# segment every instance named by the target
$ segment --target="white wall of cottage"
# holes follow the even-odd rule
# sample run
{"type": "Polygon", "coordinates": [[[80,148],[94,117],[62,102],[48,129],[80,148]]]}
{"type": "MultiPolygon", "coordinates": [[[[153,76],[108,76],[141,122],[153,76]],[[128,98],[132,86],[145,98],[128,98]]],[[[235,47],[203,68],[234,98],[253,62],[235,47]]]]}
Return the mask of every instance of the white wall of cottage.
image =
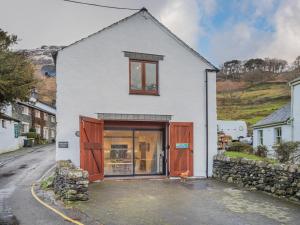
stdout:
{"type": "MultiPolygon", "coordinates": [[[[57,143],[64,140],[69,142],[69,148],[57,148],[56,155],[56,160],[71,159],[78,167],[80,163],[80,155],[79,138],[74,133],[79,130],[79,116],[82,115],[97,118],[96,113],[155,114],[173,115],[172,120],[178,122],[194,122],[194,176],[205,176],[206,170],[205,161],[206,155],[205,110],[205,69],[212,69],[209,65],[176,40],[165,30],[157,24],[146,13],[140,13],[121,23],[89,37],[66,48],[59,52],[57,60],[57,143]],[[165,59],[159,62],[159,89],[160,96],[129,95],[129,59],[125,57],[123,51],[128,51],[164,55],[165,59]]],[[[208,75],[209,104],[208,108],[209,116],[208,124],[209,128],[209,174],[212,175],[212,158],[217,152],[216,97],[216,73],[211,71],[208,75]]]]}

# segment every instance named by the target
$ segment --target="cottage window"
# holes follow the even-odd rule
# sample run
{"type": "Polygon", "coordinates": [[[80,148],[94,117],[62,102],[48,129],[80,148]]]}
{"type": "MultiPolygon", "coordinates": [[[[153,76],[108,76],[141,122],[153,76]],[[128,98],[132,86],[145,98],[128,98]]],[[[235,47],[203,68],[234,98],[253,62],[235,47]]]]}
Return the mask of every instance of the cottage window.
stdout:
{"type": "Polygon", "coordinates": [[[44,113],[44,121],[48,121],[48,114],[46,113],[44,113]]]}
{"type": "Polygon", "coordinates": [[[51,138],[55,138],[55,130],[53,129],[52,128],[50,132],[51,138]]]}
{"type": "Polygon", "coordinates": [[[44,139],[48,139],[49,137],[49,129],[46,127],[44,127],[43,130],[43,137],[44,139]]]}
{"type": "Polygon", "coordinates": [[[26,106],[22,106],[22,114],[27,115],[29,115],[29,108],[26,106]]]}
{"type": "Polygon", "coordinates": [[[29,123],[22,122],[22,131],[21,129],[22,133],[28,133],[29,131],[29,123]]]}
{"type": "Polygon", "coordinates": [[[159,62],[153,61],[152,61],[130,60],[130,94],[139,94],[154,95],[158,95],[158,63],[159,62]]]}
{"type": "Polygon", "coordinates": [[[55,123],[55,116],[51,116],[50,118],[51,122],[55,123]]]}
{"type": "Polygon", "coordinates": [[[281,127],[277,127],[279,128],[275,128],[275,144],[277,145],[281,143],[282,141],[282,131],[281,127]]]}
{"type": "Polygon", "coordinates": [[[2,128],[7,128],[6,122],[7,121],[3,119],[2,122],[2,128]]]}
{"type": "Polygon", "coordinates": [[[263,130],[258,130],[258,145],[263,145],[264,144],[263,139],[263,130]]]}
{"type": "Polygon", "coordinates": [[[36,110],[35,111],[35,116],[36,118],[40,118],[40,111],[36,110]]]}
{"type": "Polygon", "coordinates": [[[41,134],[41,126],[40,125],[36,125],[35,127],[36,131],[37,134],[41,134]]]}

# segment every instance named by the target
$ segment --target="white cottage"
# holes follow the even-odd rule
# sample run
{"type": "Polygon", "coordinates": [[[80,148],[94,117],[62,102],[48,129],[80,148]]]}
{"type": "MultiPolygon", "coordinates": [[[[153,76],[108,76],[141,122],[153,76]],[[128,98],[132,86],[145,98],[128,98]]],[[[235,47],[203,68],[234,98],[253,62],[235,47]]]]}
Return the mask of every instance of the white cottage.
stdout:
{"type": "Polygon", "coordinates": [[[300,78],[290,81],[291,91],[291,102],[287,104],[281,108],[257,123],[253,127],[253,147],[257,148],[256,147],[260,145],[264,145],[268,148],[270,157],[274,155],[274,146],[275,146],[283,141],[300,141],[300,106],[298,102],[300,101],[300,78]]]}
{"type": "Polygon", "coordinates": [[[89,171],[91,181],[101,179],[105,176],[128,176],[151,175],[178,176],[185,172],[190,176],[201,177],[210,176],[212,172],[212,157],[217,153],[216,96],[216,68],[198,53],[182,41],[150,14],[145,8],[138,12],[106,28],[68,46],[58,52],[57,59],[57,138],[56,160],[65,160],[70,159],[78,166],[89,171]]]}

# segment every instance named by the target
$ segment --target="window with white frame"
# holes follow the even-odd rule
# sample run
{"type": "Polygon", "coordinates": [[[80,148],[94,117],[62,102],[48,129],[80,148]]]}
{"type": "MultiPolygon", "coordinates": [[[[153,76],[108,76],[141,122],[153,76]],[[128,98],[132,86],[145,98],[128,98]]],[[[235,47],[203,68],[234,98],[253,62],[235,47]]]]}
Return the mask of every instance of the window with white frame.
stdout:
{"type": "Polygon", "coordinates": [[[44,139],[48,139],[49,135],[49,131],[48,127],[44,127],[43,130],[43,137],[44,139]]]}
{"type": "Polygon", "coordinates": [[[22,114],[27,115],[29,115],[29,108],[26,106],[22,106],[22,114]]]}
{"type": "Polygon", "coordinates": [[[7,121],[3,119],[1,123],[2,124],[2,128],[7,128],[7,121]]]}
{"type": "Polygon", "coordinates": [[[44,114],[44,121],[48,121],[48,115],[45,111],[44,114]]]}
{"type": "Polygon", "coordinates": [[[282,142],[282,131],[281,127],[277,127],[276,129],[275,127],[275,144],[278,145],[282,142]]]}
{"type": "Polygon", "coordinates": [[[39,125],[35,125],[36,132],[37,134],[41,134],[41,126],[39,125]]]}
{"type": "Polygon", "coordinates": [[[29,123],[23,122],[22,123],[22,128],[21,132],[24,133],[28,133],[29,131],[29,123]]]}
{"type": "Polygon", "coordinates": [[[51,122],[55,123],[55,116],[51,116],[51,122]]]}
{"type": "Polygon", "coordinates": [[[258,145],[263,145],[264,144],[263,137],[263,130],[258,130],[258,145]]]}
{"type": "Polygon", "coordinates": [[[36,110],[35,111],[35,116],[36,118],[40,118],[40,111],[36,110]]]}
{"type": "Polygon", "coordinates": [[[55,138],[55,130],[53,129],[51,129],[50,134],[51,138],[55,138]]]}

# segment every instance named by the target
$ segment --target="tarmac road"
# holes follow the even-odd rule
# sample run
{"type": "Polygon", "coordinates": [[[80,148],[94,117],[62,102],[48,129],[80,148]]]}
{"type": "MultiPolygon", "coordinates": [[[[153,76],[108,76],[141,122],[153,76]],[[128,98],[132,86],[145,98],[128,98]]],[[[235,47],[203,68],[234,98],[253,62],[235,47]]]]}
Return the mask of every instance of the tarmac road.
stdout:
{"type": "Polygon", "coordinates": [[[55,145],[48,145],[31,149],[23,149],[10,154],[0,155],[0,224],[11,224],[3,222],[9,218],[15,216],[19,223],[15,224],[30,225],[58,225],[71,224],[65,221],[54,213],[43,206],[34,199],[31,194],[31,186],[34,182],[42,177],[44,173],[50,169],[55,163],[55,145]]]}

